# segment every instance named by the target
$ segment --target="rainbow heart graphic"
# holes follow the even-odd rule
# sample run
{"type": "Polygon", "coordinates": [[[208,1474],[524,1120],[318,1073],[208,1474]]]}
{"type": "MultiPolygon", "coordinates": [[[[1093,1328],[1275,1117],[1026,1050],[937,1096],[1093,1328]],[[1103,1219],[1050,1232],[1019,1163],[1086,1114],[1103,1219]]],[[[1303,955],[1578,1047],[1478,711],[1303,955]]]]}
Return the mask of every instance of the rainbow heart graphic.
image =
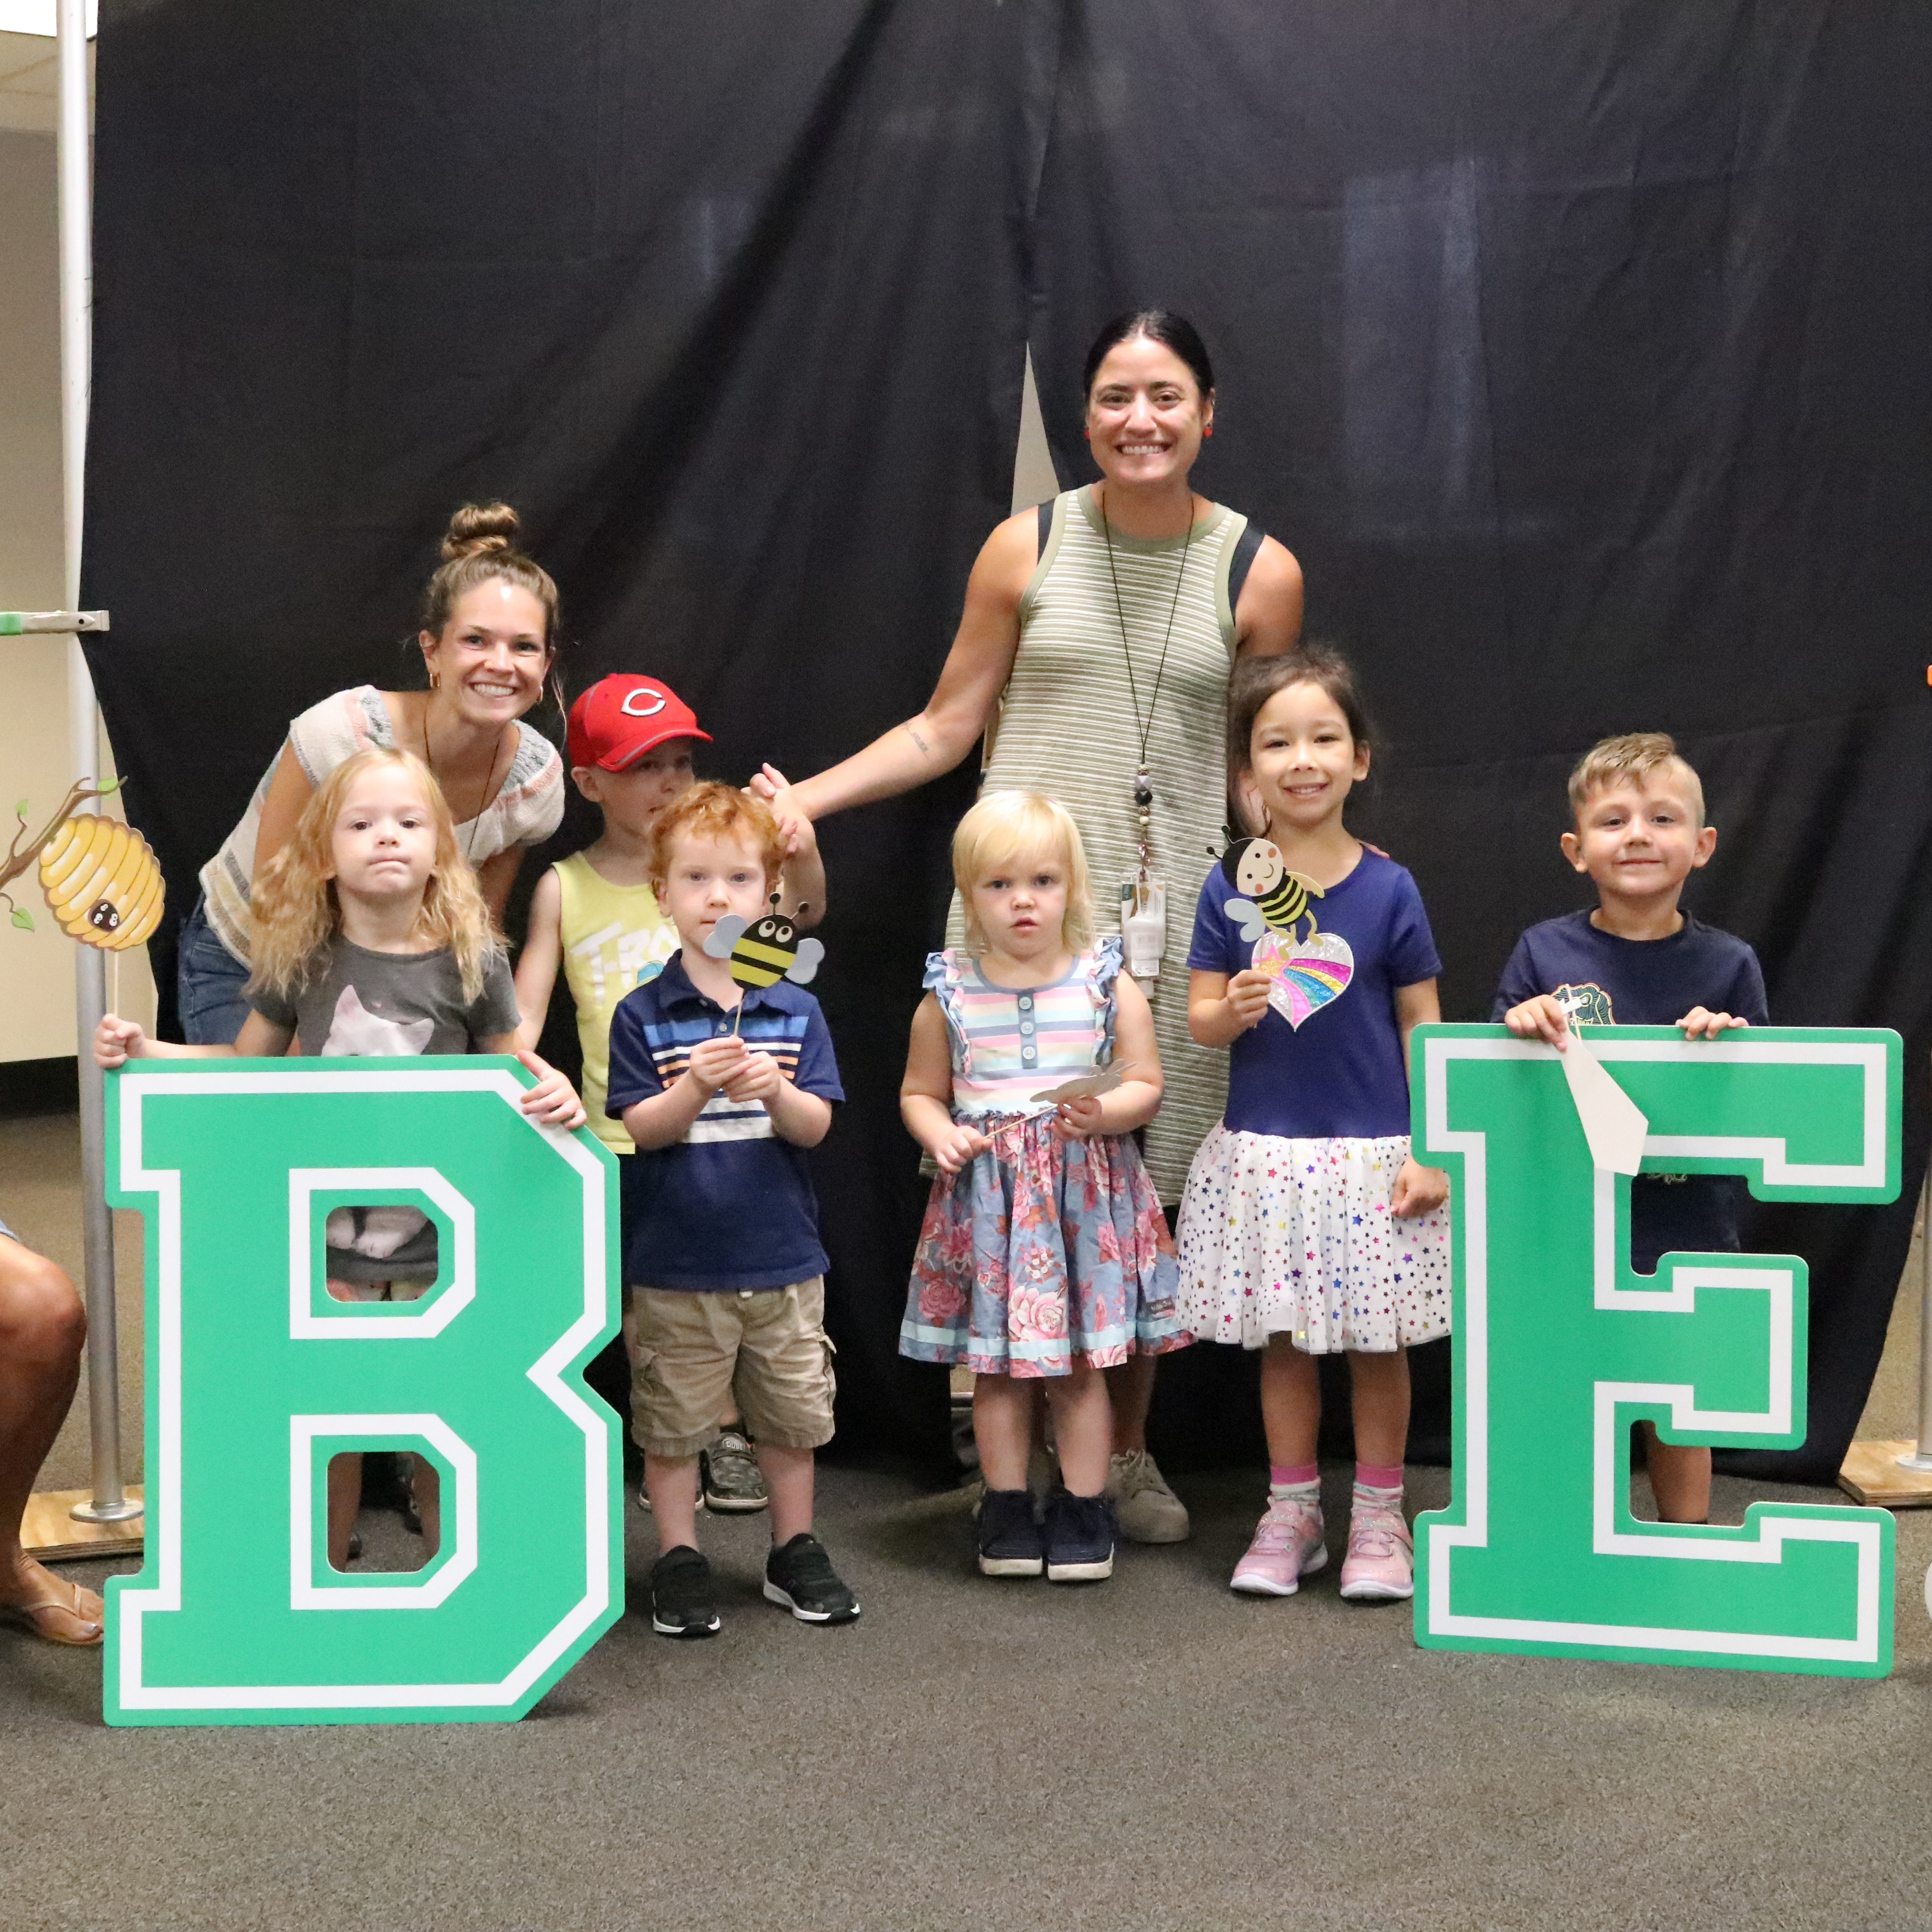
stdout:
{"type": "Polygon", "coordinates": [[[1351,983],[1354,970],[1352,951],[1346,940],[1333,932],[1316,932],[1299,943],[1287,934],[1270,930],[1256,944],[1252,963],[1255,968],[1271,976],[1269,1003],[1296,1030],[1313,1014],[1337,998],[1351,983]]]}

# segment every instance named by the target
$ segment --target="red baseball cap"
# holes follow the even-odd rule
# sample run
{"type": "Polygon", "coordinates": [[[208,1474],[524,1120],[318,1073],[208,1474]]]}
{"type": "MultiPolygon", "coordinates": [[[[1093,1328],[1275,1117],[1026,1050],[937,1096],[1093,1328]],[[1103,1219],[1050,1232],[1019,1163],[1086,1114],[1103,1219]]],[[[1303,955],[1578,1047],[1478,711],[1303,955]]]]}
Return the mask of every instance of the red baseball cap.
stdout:
{"type": "Polygon", "coordinates": [[[664,742],[681,737],[712,742],[710,735],[698,728],[694,712],[662,680],[630,674],[614,674],[602,678],[582,693],[570,710],[566,735],[570,765],[621,772],[664,742]]]}

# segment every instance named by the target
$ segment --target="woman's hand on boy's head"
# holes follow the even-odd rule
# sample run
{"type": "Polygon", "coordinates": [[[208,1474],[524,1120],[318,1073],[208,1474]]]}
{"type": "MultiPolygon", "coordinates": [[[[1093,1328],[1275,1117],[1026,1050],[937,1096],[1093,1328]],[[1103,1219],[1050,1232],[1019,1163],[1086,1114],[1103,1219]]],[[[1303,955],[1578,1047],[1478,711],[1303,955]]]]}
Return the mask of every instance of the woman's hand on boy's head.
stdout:
{"type": "Polygon", "coordinates": [[[1552,994],[1538,995],[1508,1010],[1502,1022],[1512,1034],[1523,1039],[1539,1039],[1562,1051],[1567,1046],[1569,1028],[1569,1012],[1552,994]]]}
{"type": "Polygon", "coordinates": [[[752,778],[744,790],[770,805],[786,842],[787,858],[815,853],[817,848],[816,831],[811,819],[798,806],[790,781],[776,767],[767,762],[752,778]]]}
{"type": "Polygon", "coordinates": [[[145,1034],[140,1024],[110,1013],[104,1016],[97,1028],[92,1049],[97,1065],[104,1070],[118,1069],[129,1058],[139,1058],[145,1034]]]}
{"type": "Polygon", "coordinates": [[[1725,1030],[1748,1027],[1748,1019],[1723,1012],[1713,1012],[1699,1005],[1676,1023],[1688,1040],[1702,1036],[1708,1040],[1716,1040],[1725,1030]]]}
{"type": "Polygon", "coordinates": [[[538,1076],[537,1084],[524,1092],[519,1103],[523,1111],[538,1125],[568,1130],[584,1126],[588,1118],[580,1100],[567,1077],[527,1050],[520,1051],[516,1057],[526,1068],[538,1076]]]}
{"type": "Polygon", "coordinates": [[[1407,1218],[1424,1215],[1441,1207],[1448,1197],[1449,1179],[1444,1170],[1424,1166],[1407,1156],[1400,1170],[1391,1199],[1390,1213],[1397,1217],[1407,1218]]]}

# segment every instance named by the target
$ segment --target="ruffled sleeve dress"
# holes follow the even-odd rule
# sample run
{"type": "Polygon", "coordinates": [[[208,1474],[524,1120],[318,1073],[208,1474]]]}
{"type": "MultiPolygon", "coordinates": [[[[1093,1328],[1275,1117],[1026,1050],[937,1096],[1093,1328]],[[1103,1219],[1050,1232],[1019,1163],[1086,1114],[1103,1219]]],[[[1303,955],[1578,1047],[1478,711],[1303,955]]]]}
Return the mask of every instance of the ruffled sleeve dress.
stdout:
{"type": "Polygon", "coordinates": [[[1077,958],[1060,981],[1021,992],[992,985],[963,950],[931,955],[924,984],[937,996],[947,1025],[953,1081],[952,1118],[998,1139],[956,1175],[938,1177],[926,1210],[901,1333],[900,1352],[914,1359],[964,1364],[976,1372],[1032,1378],[1069,1374],[1076,1360],[1102,1367],[1184,1346],[1190,1340],[1176,1316],[1176,1258],[1157,1195],[1131,1134],[1064,1141],[1052,1132],[1053,1111],[1034,1095],[1108,1064],[1112,1060],[1120,940],[1109,937],[1077,958]]]}

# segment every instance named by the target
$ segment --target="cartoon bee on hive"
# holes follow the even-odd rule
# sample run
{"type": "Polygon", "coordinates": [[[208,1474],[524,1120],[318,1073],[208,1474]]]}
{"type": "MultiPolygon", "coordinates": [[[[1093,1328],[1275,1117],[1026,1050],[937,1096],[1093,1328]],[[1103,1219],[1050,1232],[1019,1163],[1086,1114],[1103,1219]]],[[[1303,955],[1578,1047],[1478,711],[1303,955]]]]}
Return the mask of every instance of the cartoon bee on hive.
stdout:
{"type": "Polygon", "coordinates": [[[0,868],[0,898],[6,902],[15,928],[34,930],[32,913],[14,904],[4,887],[36,863],[47,906],[64,931],[85,944],[117,952],[144,943],[157,928],[163,908],[164,886],[158,861],[140,833],[124,823],[102,815],[69,814],[83,800],[105,796],[118,788],[117,780],[98,788],[83,783],[74,785],[49,824],[37,835],[26,838],[26,800],[15,808],[20,827],[0,868]]]}
{"type": "MultiPolygon", "coordinates": [[[[814,978],[825,953],[822,944],[815,938],[798,939],[794,921],[778,913],[779,892],[771,894],[771,910],[754,923],[735,914],[719,919],[704,944],[704,952],[712,958],[728,959],[732,979],[748,990],[769,988],[782,977],[802,986],[814,978]]],[[[800,917],[809,909],[802,902],[798,910],[800,917]]]]}
{"type": "Polygon", "coordinates": [[[1288,869],[1280,849],[1268,838],[1232,837],[1219,859],[1222,873],[1238,896],[1224,902],[1223,910],[1234,920],[1244,940],[1257,943],[1270,928],[1296,938],[1298,923],[1306,916],[1310,936],[1318,928],[1309,900],[1326,896],[1315,880],[1288,869]]]}

